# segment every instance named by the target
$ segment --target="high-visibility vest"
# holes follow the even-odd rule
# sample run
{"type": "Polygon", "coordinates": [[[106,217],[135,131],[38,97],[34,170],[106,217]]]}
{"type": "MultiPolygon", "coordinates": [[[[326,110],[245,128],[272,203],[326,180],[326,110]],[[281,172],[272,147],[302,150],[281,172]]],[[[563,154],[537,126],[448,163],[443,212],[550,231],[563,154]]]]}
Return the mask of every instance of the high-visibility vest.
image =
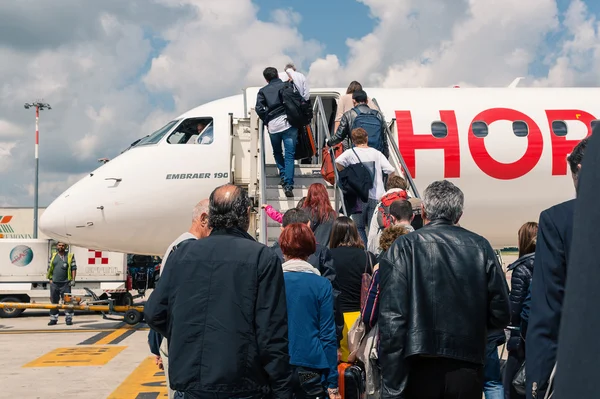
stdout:
{"type": "MultiPolygon", "coordinates": [[[[72,269],[71,271],[72,262],[74,254],[70,253],[68,253],[67,262],[68,267],[67,272],[68,281],[72,281],[72,269]]],[[[53,271],[54,267],[53,262],[57,254],[57,252],[55,252],[51,258],[47,275],[47,279],[51,279],[53,275],[53,271]]]]}

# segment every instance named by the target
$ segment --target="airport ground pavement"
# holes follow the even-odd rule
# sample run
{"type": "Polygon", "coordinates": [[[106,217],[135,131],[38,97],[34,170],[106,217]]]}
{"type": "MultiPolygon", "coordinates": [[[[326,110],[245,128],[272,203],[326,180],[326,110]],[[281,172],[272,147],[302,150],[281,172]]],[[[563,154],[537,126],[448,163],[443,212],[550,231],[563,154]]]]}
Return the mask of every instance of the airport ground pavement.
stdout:
{"type": "MultiPolygon", "coordinates": [[[[132,327],[118,320],[105,320],[99,314],[76,314],[73,326],[66,326],[62,312],[57,326],[47,326],[48,319],[47,312],[28,310],[16,319],[0,319],[0,345],[3,349],[0,359],[0,380],[8,382],[2,385],[0,397],[32,399],[74,399],[83,397],[97,399],[149,399],[168,398],[164,373],[155,365],[147,344],[148,326],[142,323],[132,327]]],[[[504,267],[513,261],[514,256],[504,257],[504,267]]]]}

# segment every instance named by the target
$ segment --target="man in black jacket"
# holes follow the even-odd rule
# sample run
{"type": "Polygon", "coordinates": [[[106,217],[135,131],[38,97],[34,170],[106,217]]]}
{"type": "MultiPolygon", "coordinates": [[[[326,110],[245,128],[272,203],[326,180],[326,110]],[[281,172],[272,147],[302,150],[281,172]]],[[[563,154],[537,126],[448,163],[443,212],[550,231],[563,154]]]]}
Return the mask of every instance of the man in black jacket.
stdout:
{"type": "Polygon", "coordinates": [[[600,302],[600,292],[597,285],[600,280],[600,269],[598,265],[598,248],[600,244],[600,236],[597,229],[600,224],[600,208],[597,203],[600,193],[600,125],[594,127],[586,152],[580,174],[573,220],[573,237],[566,282],[557,356],[558,362],[553,399],[598,398],[598,388],[596,381],[600,367],[600,341],[597,336],[600,329],[600,314],[597,307],[600,302]]]}
{"type": "Polygon", "coordinates": [[[169,378],[171,387],[184,395],[184,399],[242,397],[252,399],[268,397],[289,399],[292,395],[288,348],[288,328],[284,278],[280,259],[272,250],[254,240],[248,233],[251,203],[245,190],[230,184],[216,188],[210,196],[209,211],[209,225],[212,229],[210,236],[201,240],[192,240],[182,243],[168,259],[160,283],[146,304],[145,315],[148,325],[168,339],[170,364],[169,378]]]}
{"type": "MultiPolygon", "coordinates": [[[[373,113],[380,122],[380,130],[381,134],[380,141],[382,144],[382,148],[376,148],[383,153],[386,158],[389,158],[389,147],[386,132],[387,125],[381,111],[371,109],[368,105],[368,97],[366,92],[362,90],[358,90],[353,93],[353,100],[354,108],[344,113],[341,119],[339,127],[335,133],[327,143],[330,147],[338,144],[342,141],[343,145],[343,149],[346,150],[352,147],[351,134],[355,120],[358,114],[357,110],[362,113],[373,113]]],[[[371,138],[371,133],[365,128],[369,134],[371,138]]]]}
{"type": "Polygon", "coordinates": [[[379,325],[380,329],[380,361],[382,372],[382,399],[401,398],[448,398],[481,399],[483,388],[483,369],[488,330],[504,328],[510,322],[509,295],[506,279],[494,251],[486,239],[457,225],[463,212],[464,196],[460,189],[448,181],[438,181],[431,184],[424,192],[422,212],[426,225],[412,233],[400,237],[385,254],[380,261],[381,284],[379,325]]]}
{"type": "Polygon", "coordinates": [[[284,88],[285,84],[278,76],[277,68],[269,67],[263,71],[263,75],[268,84],[259,90],[255,109],[259,117],[267,126],[276,164],[279,171],[281,180],[280,185],[283,186],[286,197],[293,197],[295,152],[298,134],[298,129],[290,125],[287,119],[287,116],[280,92],[284,88]],[[282,141],[285,152],[284,157],[282,146],[282,141]]]}
{"type": "MultiPolygon", "coordinates": [[[[340,290],[336,278],[336,272],[333,259],[330,251],[328,247],[316,243],[316,252],[308,258],[308,262],[320,272],[322,276],[328,279],[332,284],[334,299],[334,308],[336,320],[336,330],[338,342],[338,349],[343,336],[343,331],[344,323],[343,314],[340,309],[338,301],[340,290]]],[[[282,230],[289,225],[295,223],[301,223],[310,226],[310,218],[308,214],[305,210],[297,208],[292,208],[285,212],[282,221],[282,230]]],[[[283,254],[278,242],[271,247],[279,257],[282,262],[285,262],[283,254]]]]}
{"type": "MultiPolygon", "coordinates": [[[[567,263],[569,258],[573,232],[573,217],[576,199],[573,199],[554,206],[544,211],[540,215],[531,290],[531,304],[525,348],[526,354],[526,399],[541,399],[545,396],[551,374],[555,364],[567,271],[567,263]]],[[[588,139],[586,138],[577,145],[569,156],[568,160],[576,191],[578,184],[578,178],[588,139]]]]}

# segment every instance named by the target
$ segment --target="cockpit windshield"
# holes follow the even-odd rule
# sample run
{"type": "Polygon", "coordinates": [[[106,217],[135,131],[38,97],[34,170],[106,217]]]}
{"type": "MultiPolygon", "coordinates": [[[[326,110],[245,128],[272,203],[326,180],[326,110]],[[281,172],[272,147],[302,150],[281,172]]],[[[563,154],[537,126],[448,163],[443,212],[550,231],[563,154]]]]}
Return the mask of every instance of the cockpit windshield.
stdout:
{"type": "Polygon", "coordinates": [[[167,124],[151,134],[144,137],[132,143],[128,149],[133,147],[137,147],[145,145],[156,144],[177,124],[178,124],[180,120],[174,120],[167,123],[167,124]]]}

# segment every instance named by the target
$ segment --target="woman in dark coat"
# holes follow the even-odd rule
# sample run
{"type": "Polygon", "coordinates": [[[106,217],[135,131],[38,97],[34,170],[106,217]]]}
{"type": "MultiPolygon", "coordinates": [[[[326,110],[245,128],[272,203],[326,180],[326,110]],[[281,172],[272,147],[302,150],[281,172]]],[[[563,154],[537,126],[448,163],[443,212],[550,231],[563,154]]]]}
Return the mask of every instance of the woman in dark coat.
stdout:
{"type": "MultiPolygon", "coordinates": [[[[510,299],[511,317],[510,326],[519,328],[521,324],[521,313],[525,299],[526,299],[533,274],[534,262],[538,224],[534,222],[527,222],[520,229],[518,234],[519,252],[519,259],[510,265],[507,270],[512,271],[510,299]]],[[[505,370],[504,381],[505,399],[524,399],[525,395],[519,395],[512,386],[513,379],[518,370],[525,359],[524,341],[519,330],[511,330],[511,335],[507,345],[508,357],[505,370]]]]}
{"type": "Polygon", "coordinates": [[[337,214],[331,205],[331,201],[326,187],[320,183],[315,183],[310,185],[307,195],[304,200],[303,204],[298,206],[305,210],[309,213],[311,222],[310,226],[315,236],[317,244],[325,246],[329,246],[330,239],[333,223],[337,216],[337,214]]]}

